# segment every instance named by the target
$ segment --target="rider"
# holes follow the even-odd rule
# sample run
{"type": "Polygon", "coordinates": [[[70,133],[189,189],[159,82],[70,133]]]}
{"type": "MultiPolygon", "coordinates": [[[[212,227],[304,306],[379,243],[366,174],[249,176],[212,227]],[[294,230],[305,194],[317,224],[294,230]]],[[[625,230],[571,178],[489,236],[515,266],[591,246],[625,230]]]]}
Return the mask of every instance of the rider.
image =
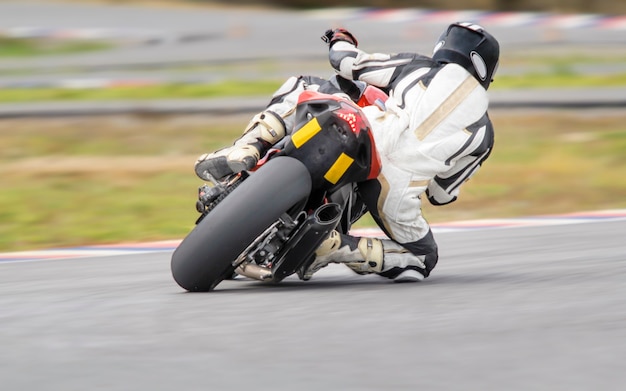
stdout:
{"type": "Polygon", "coordinates": [[[293,113],[299,93],[307,89],[339,94],[351,91],[347,96],[354,100],[364,89],[362,82],[378,87],[389,93],[389,98],[385,103],[364,107],[363,111],[370,123],[382,163],[382,171],[377,179],[358,184],[358,193],[371,215],[389,239],[359,238],[335,231],[322,243],[311,266],[298,274],[306,281],[318,270],[330,263],[343,263],[359,274],[376,273],[399,282],[421,280],[428,276],[438,261],[438,248],[429,225],[421,214],[421,195],[425,194],[432,205],[446,205],[456,200],[461,186],[475,173],[491,153],[494,140],[493,126],[487,114],[488,102],[487,90],[497,69],[499,54],[499,45],[496,39],[479,25],[468,23],[455,23],[448,26],[436,43],[432,57],[411,53],[387,54],[369,54],[357,48],[358,43],[355,37],[345,29],[328,30],[323,38],[329,45],[329,59],[338,76],[328,81],[309,77],[291,78],[276,92],[267,108],[252,119],[243,136],[230,147],[211,154],[202,155],[196,163],[196,174],[206,180],[207,172],[219,178],[254,166],[261,155],[293,129],[293,113]],[[354,85],[343,79],[355,80],[354,85]]]}

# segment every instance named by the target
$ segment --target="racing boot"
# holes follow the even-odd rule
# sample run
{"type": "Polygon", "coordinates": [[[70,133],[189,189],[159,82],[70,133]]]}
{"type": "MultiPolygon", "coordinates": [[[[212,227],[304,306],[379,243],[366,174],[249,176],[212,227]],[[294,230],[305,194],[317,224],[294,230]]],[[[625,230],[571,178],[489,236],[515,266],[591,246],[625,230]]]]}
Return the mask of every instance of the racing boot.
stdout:
{"type": "Polygon", "coordinates": [[[210,154],[202,154],[195,163],[195,172],[202,179],[210,181],[214,179],[219,180],[231,174],[254,168],[261,156],[265,154],[272,146],[283,138],[286,134],[285,123],[279,115],[271,111],[264,111],[254,116],[244,131],[243,135],[235,141],[233,145],[210,154]]]}
{"type": "Polygon", "coordinates": [[[340,234],[336,231],[332,231],[327,239],[323,242],[315,252],[315,259],[307,269],[299,271],[298,275],[303,280],[309,280],[314,273],[331,263],[343,263],[358,274],[369,274],[374,273],[392,279],[396,282],[413,282],[423,280],[428,274],[426,266],[424,262],[425,256],[416,256],[399,244],[389,239],[363,238],[340,234]]]}

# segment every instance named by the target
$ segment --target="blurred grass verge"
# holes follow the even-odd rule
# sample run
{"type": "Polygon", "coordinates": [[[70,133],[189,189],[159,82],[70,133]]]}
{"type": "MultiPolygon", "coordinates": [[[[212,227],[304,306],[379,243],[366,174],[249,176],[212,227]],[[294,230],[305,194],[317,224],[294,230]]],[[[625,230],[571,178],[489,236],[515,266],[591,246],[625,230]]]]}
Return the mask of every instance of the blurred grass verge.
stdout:
{"type": "Polygon", "coordinates": [[[85,40],[45,39],[4,37],[0,36],[0,57],[26,57],[46,55],[79,53],[109,49],[115,45],[103,41],[85,40]]]}
{"type": "MultiPolygon", "coordinates": [[[[193,172],[193,163],[199,154],[230,144],[239,134],[247,122],[247,116],[217,118],[194,115],[190,116],[122,116],[99,118],[4,120],[0,130],[0,175],[2,182],[0,196],[0,251],[182,238],[192,227],[197,214],[194,207],[197,188],[202,183],[193,172]]],[[[432,223],[481,218],[509,217],[626,207],[626,113],[616,111],[564,112],[516,112],[494,111],[492,115],[497,133],[495,150],[483,168],[464,188],[457,203],[442,207],[425,206],[424,214],[432,223]]],[[[359,226],[371,225],[371,220],[366,219],[359,226]]]]}
{"type": "MultiPolygon", "coordinates": [[[[0,251],[15,251],[28,249],[182,238],[192,227],[197,215],[194,207],[197,187],[202,183],[193,173],[193,163],[199,154],[230,144],[241,132],[249,118],[212,118],[195,115],[182,117],[137,115],[110,117],[2,120],[0,134],[0,251]]],[[[540,113],[494,111],[492,115],[497,133],[495,150],[483,169],[464,188],[459,201],[443,208],[425,205],[424,213],[432,223],[479,218],[509,217],[626,207],[626,113],[593,111],[540,113]]],[[[209,84],[136,85],[107,89],[65,89],[45,88],[0,90],[0,102],[30,102],[34,101],[201,98],[260,95],[268,96],[283,82],[277,80],[225,81],[209,84]]],[[[539,71],[499,75],[493,89],[557,87],[613,87],[626,85],[626,72],[587,74],[577,72],[572,59],[546,59],[527,56],[522,65],[539,63],[539,71]]],[[[23,40],[17,48],[0,41],[0,56],[25,56],[99,50],[102,44],[90,42],[66,42],[67,46],[56,43],[44,47],[23,40]]],[[[577,63],[624,64],[624,56],[619,54],[608,58],[576,58],[577,63]]],[[[357,226],[370,226],[373,222],[365,217],[357,226]]],[[[510,65],[518,65],[521,59],[512,59],[510,65]]]]}
{"type": "Polygon", "coordinates": [[[150,85],[146,84],[142,85],[140,81],[124,85],[122,81],[119,86],[112,88],[9,88],[0,90],[0,103],[10,103],[45,101],[75,101],[98,100],[111,101],[123,99],[148,100],[186,98],[196,98],[200,99],[239,96],[269,96],[281,85],[282,81],[269,80],[244,81],[240,80],[225,80],[220,82],[204,84],[182,83],[174,83],[150,85]]]}
{"type": "MultiPolygon", "coordinates": [[[[42,101],[98,101],[108,101],[124,99],[145,100],[170,99],[203,99],[238,96],[270,96],[282,84],[283,80],[224,80],[219,82],[203,84],[183,83],[171,83],[151,85],[142,85],[140,81],[126,85],[122,82],[116,88],[10,88],[0,89],[0,103],[22,103],[42,101]]],[[[499,76],[492,90],[501,90],[519,88],[569,88],[592,87],[597,88],[626,86],[626,73],[608,74],[579,74],[571,72],[561,72],[557,71],[552,73],[530,73],[519,75],[507,75],[499,76]]]]}

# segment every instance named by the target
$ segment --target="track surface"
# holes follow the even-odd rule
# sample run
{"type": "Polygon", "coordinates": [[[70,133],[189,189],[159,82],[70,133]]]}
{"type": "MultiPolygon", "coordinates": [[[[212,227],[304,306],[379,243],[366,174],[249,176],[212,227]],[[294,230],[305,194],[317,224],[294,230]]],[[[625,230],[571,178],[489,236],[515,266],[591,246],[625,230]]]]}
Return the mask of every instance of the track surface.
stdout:
{"type": "Polygon", "coordinates": [[[171,279],[169,267],[170,252],[121,256],[0,264],[0,379],[5,390],[170,390],[174,389],[243,390],[394,390],[423,389],[434,390],[622,390],[626,382],[623,366],[626,353],[626,220],[556,226],[469,230],[437,233],[441,255],[440,264],[430,279],[418,284],[395,284],[376,276],[358,276],[338,265],[328,266],[307,283],[291,278],[275,286],[245,279],[223,282],[214,293],[184,293],[171,279]]]}

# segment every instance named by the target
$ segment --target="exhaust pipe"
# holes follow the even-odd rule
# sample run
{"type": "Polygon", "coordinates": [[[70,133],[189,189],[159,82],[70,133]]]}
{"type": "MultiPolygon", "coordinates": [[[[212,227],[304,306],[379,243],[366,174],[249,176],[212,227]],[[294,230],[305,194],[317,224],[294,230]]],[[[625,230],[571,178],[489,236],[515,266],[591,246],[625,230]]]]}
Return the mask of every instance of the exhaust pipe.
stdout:
{"type": "Polygon", "coordinates": [[[341,218],[342,210],[339,204],[333,203],[329,203],[321,206],[311,215],[306,219],[302,226],[298,231],[281,250],[282,255],[277,258],[284,258],[281,262],[272,268],[273,280],[277,282],[296,272],[301,267],[308,264],[312,261],[315,251],[324,240],[326,239],[330,232],[336,228],[341,218]]]}
{"type": "Polygon", "coordinates": [[[313,258],[314,252],[318,247],[327,237],[332,230],[336,228],[340,220],[342,211],[341,207],[337,204],[333,203],[329,203],[321,206],[311,215],[305,220],[297,231],[283,246],[276,255],[276,259],[281,260],[270,269],[259,265],[247,263],[242,264],[236,268],[235,272],[246,277],[261,281],[278,282],[297,271],[299,267],[311,262],[313,258]]]}

